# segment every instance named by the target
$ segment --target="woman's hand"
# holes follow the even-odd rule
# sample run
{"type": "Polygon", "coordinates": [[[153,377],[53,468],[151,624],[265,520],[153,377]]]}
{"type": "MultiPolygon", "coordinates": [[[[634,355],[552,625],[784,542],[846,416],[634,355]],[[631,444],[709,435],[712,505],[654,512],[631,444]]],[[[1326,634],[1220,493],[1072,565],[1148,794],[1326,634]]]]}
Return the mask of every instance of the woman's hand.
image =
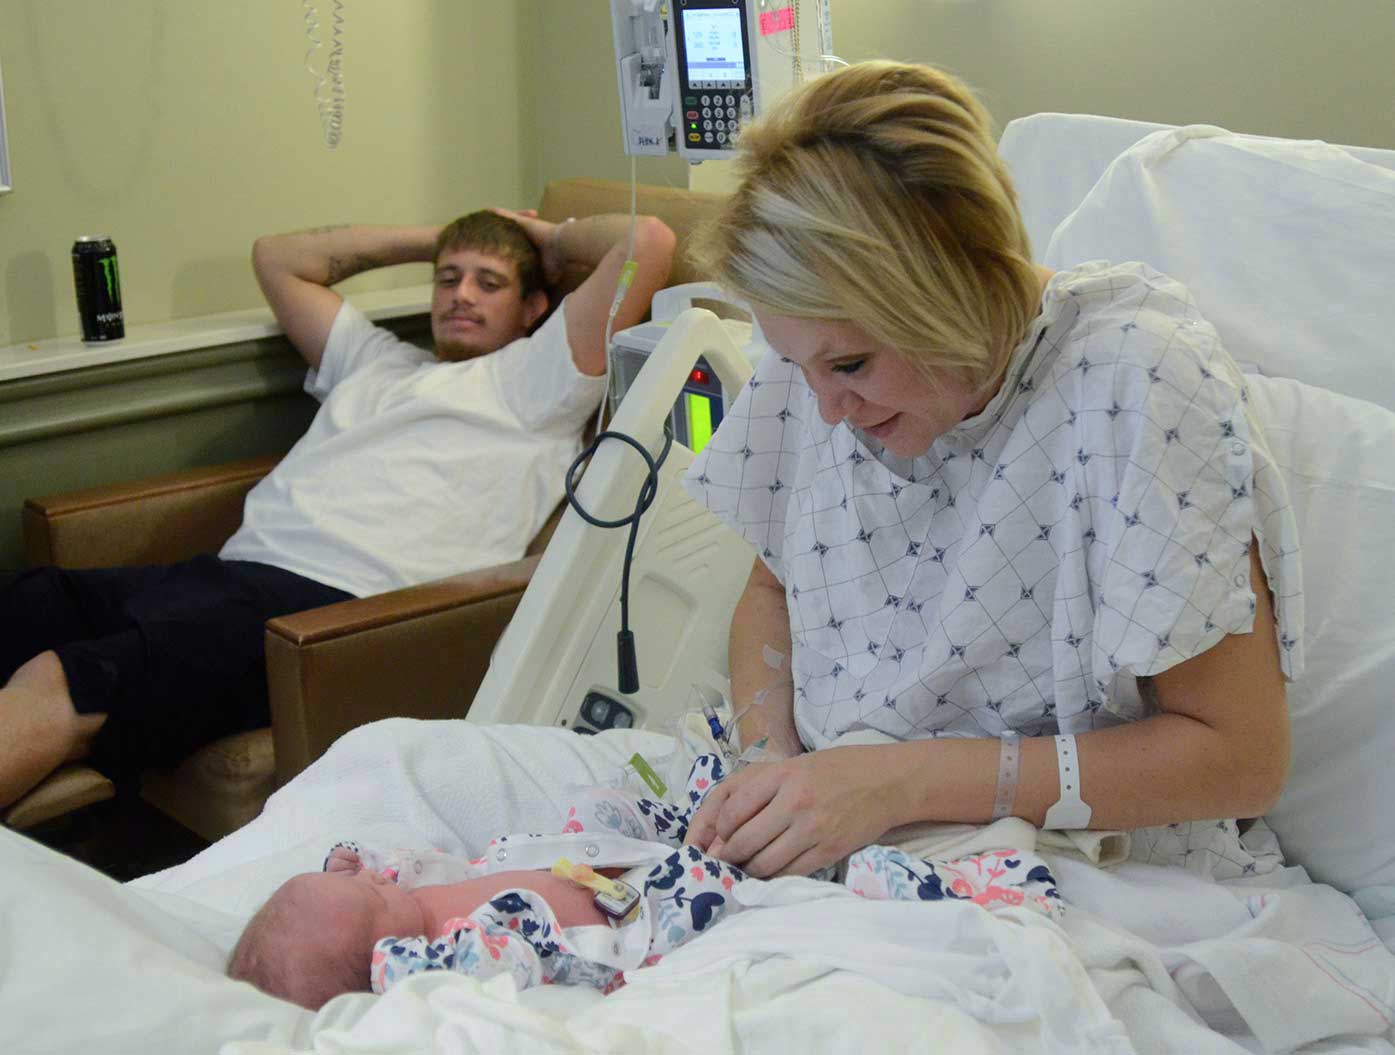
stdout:
{"type": "Polygon", "coordinates": [[[517,222],[524,230],[541,255],[545,282],[550,286],[556,284],[562,277],[566,262],[559,250],[558,240],[555,235],[560,225],[538,218],[536,209],[512,210],[496,207],[490,210],[498,215],[517,222]]]}
{"type": "Polygon", "coordinates": [[[888,780],[885,767],[878,768],[876,747],[840,747],[817,751],[777,762],[752,764],[726,778],[708,795],[690,825],[686,842],[759,878],[809,874],[876,840],[896,823],[892,810],[895,800],[895,782],[888,780]]]}

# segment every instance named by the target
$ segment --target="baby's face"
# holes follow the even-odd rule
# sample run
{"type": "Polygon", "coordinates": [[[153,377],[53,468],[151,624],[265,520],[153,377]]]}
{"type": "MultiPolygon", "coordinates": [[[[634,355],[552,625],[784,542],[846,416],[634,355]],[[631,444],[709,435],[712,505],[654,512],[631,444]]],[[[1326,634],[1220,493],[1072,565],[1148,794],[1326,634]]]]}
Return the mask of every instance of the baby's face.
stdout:
{"type": "Polygon", "coordinates": [[[426,934],[426,922],[422,907],[412,895],[376,872],[365,869],[356,873],[332,872],[311,873],[297,877],[290,882],[301,885],[299,903],[315,906],[313,926],[331,928],[330,933],[341,934],[352,932],[361,937],[366,936],[369,945],[384,937],[407,937],[426,934]]]}

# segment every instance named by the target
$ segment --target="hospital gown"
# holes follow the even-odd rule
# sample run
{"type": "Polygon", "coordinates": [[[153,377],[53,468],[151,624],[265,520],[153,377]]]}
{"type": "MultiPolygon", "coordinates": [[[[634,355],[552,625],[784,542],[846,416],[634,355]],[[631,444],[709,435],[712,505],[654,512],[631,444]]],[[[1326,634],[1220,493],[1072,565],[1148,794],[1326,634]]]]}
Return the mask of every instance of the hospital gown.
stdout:
{"type": "Polygon", "coordinates": [[[1011,358],[1000,390],[985,408],[944,435],[921,458],[899,458],[844,422],[827,425],[795,364],[768,354],[684,479],[689,492],[748,540],[785,588],[791,623],[796,726],[807,748],[823,748],[850,731],[874,730],[900,739],[1079,733],[1144,717],[1157,709],[1139,682],[1252,627],[1255,608],[1249,573],[1250,536],[1255,535],[1274,599],[1282,673],[1291,680],[1303,668],[1302,601],[1296,526],[1282,480],[1248,407],[1243,378],[1185,288],[1145,265],[1092,263],[1052,276],[1040,312],[1011,358]]]}

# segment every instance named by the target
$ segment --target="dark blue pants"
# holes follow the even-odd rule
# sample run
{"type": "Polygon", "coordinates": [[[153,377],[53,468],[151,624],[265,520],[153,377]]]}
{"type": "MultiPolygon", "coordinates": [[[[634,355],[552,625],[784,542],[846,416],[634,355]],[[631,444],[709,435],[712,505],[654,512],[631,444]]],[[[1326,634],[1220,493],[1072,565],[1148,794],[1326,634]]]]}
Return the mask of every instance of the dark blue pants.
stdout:
{"type": "Polygon", "coordinates": [[[264,623],[271,618],[348,599],[349,594],[273,566],[204,556],[169,566],[77,570],[43,567],[20,572],[0,587],[0,685],[23,663],[52,648],[61,661],[77,712],[108,714],[94,746],[94,761],[124,777],[147,766],[174,764],[198,746],[223,736],[269,724],[269,707],[265,672],[264,623]]]}

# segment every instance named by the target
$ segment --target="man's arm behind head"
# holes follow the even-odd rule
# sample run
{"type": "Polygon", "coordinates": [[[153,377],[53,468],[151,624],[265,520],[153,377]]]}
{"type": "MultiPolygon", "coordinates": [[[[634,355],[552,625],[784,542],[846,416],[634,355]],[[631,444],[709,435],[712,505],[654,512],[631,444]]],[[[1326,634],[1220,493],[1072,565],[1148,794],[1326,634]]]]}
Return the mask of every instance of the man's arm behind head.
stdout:
{"type": "Polygon", "coordinates": [[[319,228],[259,238],[253,245],[252,260],[255,276],[279,325],[311,368],[318,367],[332,326],[343,299],[330,287],[360,272],[396,264],[433,261],[439,226],[373,226],[357,225],[319,228]]]}
{"type": "MultiPolygon", "coordinates": [[[[590,275],[566,298],[564,311],[569,345],[578,370],[597,377],[606,371],[605,333],[609,314],[628,254],[632,218],[622,214],[603,214],[554,225],[528,212],[499,211],[520,223],[543,253],[545,269],[550,276],[562,275],[576,266],[592,269],[590,275]]],[[[654,216],[635,217],[633,258],[637,268],[616,313],[612,328],[619,330],[639,322],[648,310],[653,293],[666,285],[672,267],[677,239],[668,226],[654,216]]]]}

